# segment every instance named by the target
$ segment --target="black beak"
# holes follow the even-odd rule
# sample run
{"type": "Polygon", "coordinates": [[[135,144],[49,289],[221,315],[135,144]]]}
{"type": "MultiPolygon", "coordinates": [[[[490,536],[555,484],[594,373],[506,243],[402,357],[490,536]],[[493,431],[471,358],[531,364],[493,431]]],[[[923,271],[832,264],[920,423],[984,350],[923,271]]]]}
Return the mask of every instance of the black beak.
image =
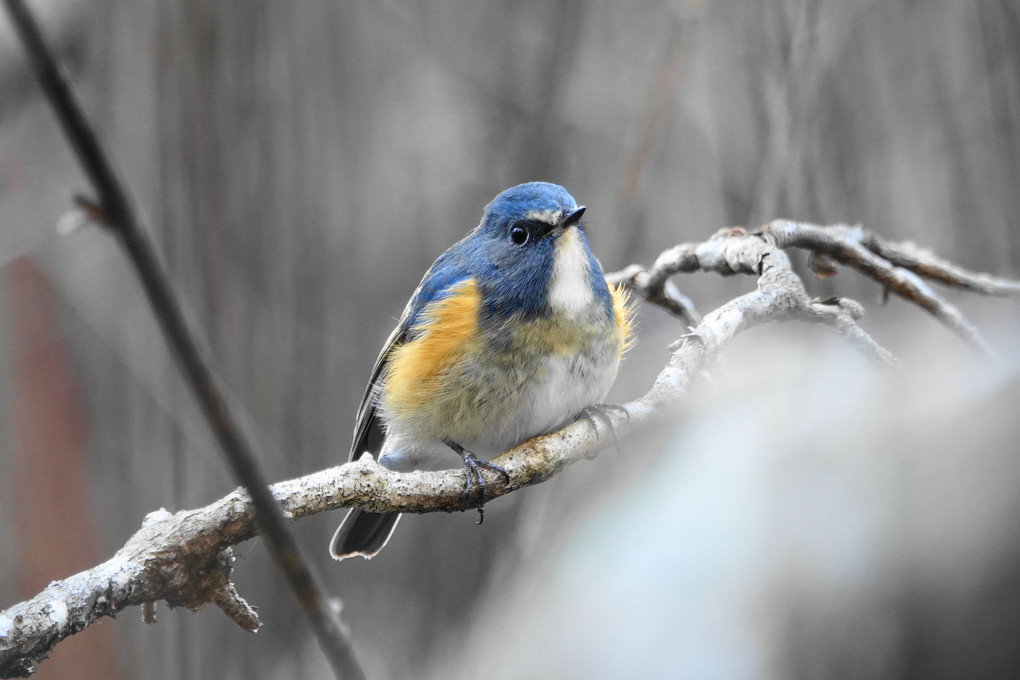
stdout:
{"type": "Polygon", "coordinates": [[[578,223],[586,208],[585,206],[579,206],[573,211],[565,215],[561,220],[559,226],[565,229],[568,227],[578,223]]]}

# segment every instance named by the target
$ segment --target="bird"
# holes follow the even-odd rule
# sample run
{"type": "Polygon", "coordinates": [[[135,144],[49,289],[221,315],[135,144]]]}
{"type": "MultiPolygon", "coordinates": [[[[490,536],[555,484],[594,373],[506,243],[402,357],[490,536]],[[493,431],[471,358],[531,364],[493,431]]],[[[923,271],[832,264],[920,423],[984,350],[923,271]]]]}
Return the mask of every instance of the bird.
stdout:
{"type": "MultiPolygon", "coordinates": [[[[350,460],[371,452],[384,467],[399,471],[451,467],[451,452],[458,454],[465,473],[465,496],[478,489],[481,524],[485,489],[484,468],[510,480],[506,470],[488,460],[528,439],[556,430],[583,415],[591,419],[615,381],[622,355],[632,341],[632,310],[624,287],[608,285],[602,267],[590,249],[582,217],[586,210],[561,186],[545,182],[527,182],[502,191],[485,208],[480,224],[443,253],[428,269],[379,354],[357,413],[350,460]]],[[[371,559],[386,545],[398,522],[399,513],[372,513],[355,508],[350,510],[330,541],[330,555],[338,561],[356,555],[371,559]]]]}

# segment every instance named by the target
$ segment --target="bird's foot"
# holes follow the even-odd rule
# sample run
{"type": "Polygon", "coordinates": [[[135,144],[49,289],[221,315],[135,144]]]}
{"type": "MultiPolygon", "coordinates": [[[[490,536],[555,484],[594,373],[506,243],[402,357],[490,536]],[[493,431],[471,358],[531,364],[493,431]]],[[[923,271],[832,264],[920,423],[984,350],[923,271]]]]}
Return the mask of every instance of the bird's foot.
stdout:
{"type": "Polygon", "coordinates": [[[488,461],[480,459],[455,442],[447,440],[443,442],[461,456],[465,469],[465,489],[461,496],[462,502],[466,502],[470,499],[473,488],[477,487],[479,491],[477,509],[479,514],[478,525],[482,524],[484,520],[484,507],[486,484],[482,472],[482,468],[500,474],[508,484],[510,480],[510,476],[504,468],[488,461]]]}
{"type": "MultiPolygon", "coordinates": [[[[581,411],[580,416],[585,418],[592,426],[595,432],[596,441],[600,440],[599,424],[600,422],[608,429],[618,453],[622,453],[618,436],[612,422],[612,413],[622,414],[629,423],[630,415],[626,408],[617,404],[600,404],[589,405],[581,411]]],[[[589,459],[596,457],[598,451],[594,451],[584,456],[589,459]]]]}

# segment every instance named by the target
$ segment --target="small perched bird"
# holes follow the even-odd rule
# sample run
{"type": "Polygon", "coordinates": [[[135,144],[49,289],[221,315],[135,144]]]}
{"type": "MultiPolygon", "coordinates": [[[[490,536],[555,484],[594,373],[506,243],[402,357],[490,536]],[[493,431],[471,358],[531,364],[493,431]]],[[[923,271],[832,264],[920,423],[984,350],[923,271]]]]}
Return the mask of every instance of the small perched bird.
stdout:
{"type": "MultiPolygon", "coordinates": [[[[376,361],[357,415],[351,458],[373,452],[383,466],[396,470],[434,468],[455,451],[465,467],[465,495],[478,486],[480,499],[484,499],[483,467],[509,478],[503,468],[486,461],[529,438],[556,430],[598,404],[609,391],[630,336],[630,313],[624,289],[608,287],[601,266],[590,251],[581,217],[585,211],[563,187],[536,181],[502,191],[486,207],[480,225],[436,259],[417,288],[376,361]]],[[[330,542],[330,554],[337,560],[356,555],[371,558],[385,546],[400,516],[395,513],[378,514],[351,509],[330,542]]]]}

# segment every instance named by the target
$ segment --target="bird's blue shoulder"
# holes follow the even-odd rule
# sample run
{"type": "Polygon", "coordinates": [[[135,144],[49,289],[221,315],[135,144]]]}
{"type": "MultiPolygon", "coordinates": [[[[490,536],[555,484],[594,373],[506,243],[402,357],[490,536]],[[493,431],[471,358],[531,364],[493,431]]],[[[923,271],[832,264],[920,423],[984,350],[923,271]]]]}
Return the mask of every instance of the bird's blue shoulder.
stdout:
{"type": "Polygon", "coordinates": [[[447,297],[455,290],[457,285],[472,278],[471,260],[467,252],[471,249],[468,239],[462,239],[447,250],[436,260],[426,273],[410,302],[402,324],[403,330],[412,335],[415,327],[421,319],[422,312],[432,303],[447,297]]]}

